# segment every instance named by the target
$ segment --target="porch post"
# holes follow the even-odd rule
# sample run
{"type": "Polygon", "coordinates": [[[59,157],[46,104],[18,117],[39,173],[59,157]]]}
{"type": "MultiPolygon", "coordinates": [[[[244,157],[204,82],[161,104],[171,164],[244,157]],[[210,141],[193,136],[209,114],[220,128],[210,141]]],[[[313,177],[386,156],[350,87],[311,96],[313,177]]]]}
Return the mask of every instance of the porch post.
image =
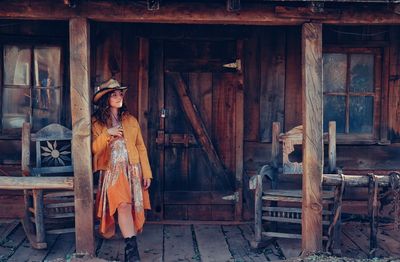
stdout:
{"type": "Polygon", "coordinates": [[[304,255],[317,251],[322,251],[322,203],[321,190],[323,167],[323,104],[322,81],[322,25],[319,23],[305,23],[302,27],[302,86],[303,94],[302,98],[303,108],[303,115],[302,119],[303,125],[303,167],[302,186],[303,190],[302,211],[302,249],[304,255]]]}
{"type": "Polygon", "coordinates": [[[73,132],[72,151],[74,170],[75,211],[76,249],[76,253],[83,253],[94,254],[93,206],[93,185],[91,161],[91,150],[90,107],[91,99],[89,77],[89,61],[90,56],[89,47],[89,24],[87,18],[72,18],[69,22],[70,52],[70,75],[71,97],[72,128],[73,132]]]}

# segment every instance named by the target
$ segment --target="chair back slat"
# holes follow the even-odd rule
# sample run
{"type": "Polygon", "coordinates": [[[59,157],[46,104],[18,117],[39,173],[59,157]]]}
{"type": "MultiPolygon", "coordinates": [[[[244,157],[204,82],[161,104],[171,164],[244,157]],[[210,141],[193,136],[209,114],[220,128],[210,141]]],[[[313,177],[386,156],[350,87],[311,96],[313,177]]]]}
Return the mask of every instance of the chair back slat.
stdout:
{"type": "Polygon", "coordinates": [[[22,165],[22,170],[27,170],[32,176],[51,175],[59,175],[63,173],[67,174],[68,173],[73,173],[71,148],[72,134],[71,130],[59,124],[51,124],[41,129],[35,133],[30,133],[30,123],[24,123],[22,141],[23,139],[22,153],[23,160],[22,165]],[[34,142],[36,151],[35,160],[35,164],[29,170],[30,141],[34,142]]]}
{"type": "MultiPolygon", "coordinates": [[[[303,174],[302,155],[303,131],[303,125],[297,126],[285,133],[281,133],[281,127],[279,122],[273,122],[272,139],[271,165],[276,168],[282,165],[282,173],[290,175],[299,174],[303,174]],[[282,158],[280,163],[279,154],[282,153],[282,158]]],[[[328,144],[328,172],[333,173],[336,169],[336,121],[330,121],[328,133],[324,133],[324,142],[328,144]]]]}

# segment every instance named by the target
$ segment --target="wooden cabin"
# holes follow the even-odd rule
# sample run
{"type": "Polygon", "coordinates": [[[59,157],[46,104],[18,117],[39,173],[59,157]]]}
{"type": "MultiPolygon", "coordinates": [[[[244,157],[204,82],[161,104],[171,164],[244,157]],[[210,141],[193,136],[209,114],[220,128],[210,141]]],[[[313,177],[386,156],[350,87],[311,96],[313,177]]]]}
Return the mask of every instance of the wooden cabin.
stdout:
{"type": "MultiPolygon", "coordinates": [[[[176,220],[229,221],[251,221],[254,213],[253,193],[248,188],[249,179],[271,158],[272,122],[280,122],[284,132],[304,123],[305,135],[311,137],[308,147],[320,139],[330,120],[337,122],[337,165],[346,174],[364,175],[371,173],[385,175],[400,168],[400,5],[390,0],[362,1],[260,1],[256,0],[194,1],[109,1],[50,0],[14,1],[0,3],[0,105],[0,152],[1,176],[20,176],[21,146],[21,129],[23,122],[31,122],[33,133],[50,123],[58,123],[73,129],[75,145],[74,150],[75,196],[79,198],[75,208],[78,219],[77,250],[93,252],[92,242],[83,237],[85,232],[91,234],[93,225],[79,215],[92,209],[92,202],[81,199],[91,199],[90,130],[91,98],[96,84],[113,77],[129,88],[126,97],[129,110],[139,120],[148,148],[154,179],[151,189],[152,210],[149,214],[149,220],[166,221],[176,220]]],[[[311,150],[303,163],[311,188],[318,187],[323,166],[321,145],[315,145],[317,150],[311,150]]],[[[2,191],[0,217],[17,217],[22,215],[22,191],[2,191]]],[[[344,212],[362,214],[366,207],[367,191],[362,189],[346,190],[344,212]]]]}

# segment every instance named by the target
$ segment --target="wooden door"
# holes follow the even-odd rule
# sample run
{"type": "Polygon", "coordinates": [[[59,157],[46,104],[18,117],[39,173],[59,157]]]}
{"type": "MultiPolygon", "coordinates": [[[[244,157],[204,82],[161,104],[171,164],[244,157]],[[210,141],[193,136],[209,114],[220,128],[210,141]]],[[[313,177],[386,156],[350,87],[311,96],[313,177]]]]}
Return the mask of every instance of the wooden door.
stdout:
{"type": "Polygon", "coordinates": [[[241,194],[242,190],[243,132],[243,84],[241,62],[242,40],[157,40],[150,43],[150,66],[149,70],[150,82],[150,133],[151,155],[155,169],[155,186],[153,190],[153,211],[158,219],[175,220],[240,220],[242,207],[241,194]]]}

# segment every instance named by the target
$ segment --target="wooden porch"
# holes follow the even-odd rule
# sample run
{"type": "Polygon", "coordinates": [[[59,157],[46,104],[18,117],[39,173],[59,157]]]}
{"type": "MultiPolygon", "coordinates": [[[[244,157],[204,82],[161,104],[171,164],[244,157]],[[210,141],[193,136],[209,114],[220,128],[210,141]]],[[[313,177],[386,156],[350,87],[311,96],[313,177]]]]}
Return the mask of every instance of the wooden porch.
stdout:
{"type": "MultiPolygon", "coordinates": [[[[249,244],[253,237],[252,224],[229,225],[225,224],[193,224],[187,223],[165,224],[149,224],[145,226],[143,234],[139,236],[139,249],[143,261],[275,261],[295,258],[301,253],[301,241],[293,239],[279,239],[264,248],[252,251],[249,244]]],[[[30,247],[22,227],[18,220],[3,220],[0,224],[0,261],[70,261],[75,251],[75,237],[73,233],[60,235],[50,235],[49,240],[49,248],[45,250],[35,250],[30,247]]],[[[342,238],[342,257],[358,259],[366,259],[368,255],[369,235],[368,224],[353,221],[343,223],[342,238]]],[[[382,259],[378,261],[400,261],[400,232],[393,229],[393,224],[381,224],[379,228],[377,257],[382,259]]],[[[96,238],[96,258],[92,261],[123,261],[124,241],[119,234],[115,239],[107,240],[96,238]]]]}

